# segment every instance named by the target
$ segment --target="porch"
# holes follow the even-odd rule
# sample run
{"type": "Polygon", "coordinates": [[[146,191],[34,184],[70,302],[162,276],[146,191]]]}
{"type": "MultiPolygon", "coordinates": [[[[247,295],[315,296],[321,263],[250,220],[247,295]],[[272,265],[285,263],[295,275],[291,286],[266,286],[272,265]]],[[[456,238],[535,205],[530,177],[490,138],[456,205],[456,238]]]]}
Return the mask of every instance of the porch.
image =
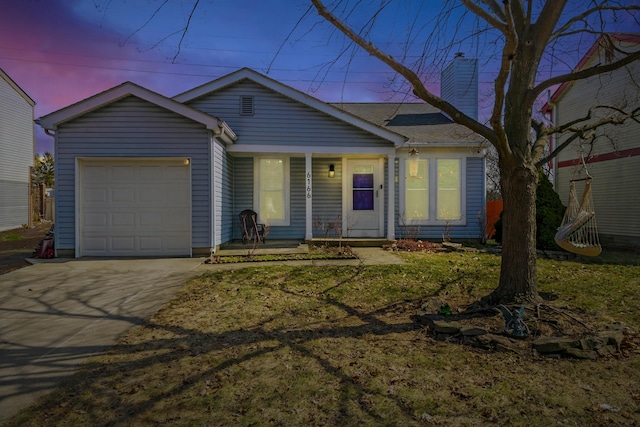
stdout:
{"type": "MultiPolygon", "coordinates": [[[[326,245],[331,246],[348,246],[353,248],[360,247],[365,247],[380,248],[393,242],[387,239],[365,238],[313,238],[309,240],[283,239],[268,239],[258,244],[254,253],[257,255],[274,254],[308,253],[309,245],[320,246],[326,245]]],[[[216,254],[220,255],[245,254],[247,250],[251,249],[251,245],[245,245],[239,239],[222,244],[216,254]]]]}

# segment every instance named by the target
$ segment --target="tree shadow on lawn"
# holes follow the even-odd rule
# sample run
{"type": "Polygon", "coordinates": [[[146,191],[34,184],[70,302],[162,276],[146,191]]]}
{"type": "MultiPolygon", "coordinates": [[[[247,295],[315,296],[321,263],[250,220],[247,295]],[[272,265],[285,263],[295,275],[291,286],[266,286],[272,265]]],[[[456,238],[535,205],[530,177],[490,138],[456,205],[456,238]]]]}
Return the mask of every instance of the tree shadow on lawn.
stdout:
{"type": "MultiPolygon", "coordinates": [[[[167,403],[180,405],[175,401],[197,393],[194,389],[202,386],[203,381],[219,384],[221,373],[230,368],[288,349],[315,363],[340,386],[340,403],[329,423],[338,425],[353,416],[353,402],[358,402],[361,411],[374,422],[382,421],[386,415],[378,413],[370,403],[372,396],[376,396],[394,404],[407,420],[416,420],[414,409],[402,398],[388,395],[366,386],[355,376],[350,375],[340,366],[306,344],[318,339],[337,339],[400,334],[422,329],[414,322],[390,323],[378,317],[397,310],[399,306],[415,305],[418,301],[407,301],[396,303],[368,312],[357,309],[330,296],[328,292],[352,280],[361,272],[357,269],[354,275],[314,296],[296,292],[281,284],[278,289],[297,298],[312,299],[335,307],[347,316],[358,320],[360,324],[352,326],[323,326],[298,329],[293,324],[272,330],[265,326],[273,321],[286,317],[285,313],[263,319],[249,328],[240,328],[220,333],[208,333],[178,325],[156,323],[152,320],[143,324],[141,328],[152,333],[153,340],[132,344],[123,341],[106,355],[107,361],[92,360],[73,378],[68,381],[60,392],[54,392],[31,411],[31,415],[52,424],[75,418],[96,422],[100,425],[125,425],[142,416],[153,416],[154,408],[166,407],[167,403]],[[133,399],[126,398],[144,390],[142,385],[124,385],[129,378],[135,383],[153,369],[170,370],[201,357],[228,351],[236,355],[202,369],[196,368],[177,383],[160,391],[137,396],[133,399]],[[246,347],[254,351],[243,352],[246,347]],[[171,338],[161,338],[164,333],[171,338]]],[[[19,415],[6,425],[19,425],[32,417],[19,415]]]]}
{"type": "MultiPolygon", "coordinates": [[[[268,275],[238,275],[227,283],[220,283],[211,275],[207,283],[189,288],[147,322],[131,332],[105,356],[93,359],[62,390],[53,393],[29,412],[13,419],[7,426],[67,423],[81,425],[192,424],[207,422],[223,425],[273,424],[344,425],[361,423],[418,425],[424,423],[425,407],[443,405],[429,395],[421,396],[422,404],[406,396],[407,391],[392,394],[387,388],[396,380],[387,377],[381,387],[374,378],[362,378],[357,369],[365,371],[375,365],[388,370],[408,343],[418,352],[430,349],[441,351],[418,323],[409,320],[409,314],[424,301],[442,296],[446,288],[460,281],[461,277],[424,289],[426,293],[409,298],[400,297],[371,309],[363,309],[358,298],[348,301],[357,288],[350,287],[355,281],[368,285],[364,267],[358,266],[352,272],[342,268],[339,274],[326,273],[328,282],[307,287],[293,279],[306,269],[291,269],[276,282],[268,275]],[[290,298],[291,306],[281,305],[276,312],[261,311],[254,320],[234,324],[231,319],[218,328],[216,322],[245,309],[243,300],[258,307],[263,303],[254,293],[263,291],[273,293],[273,301],[290,298]],[[294,411],[299,403],[308,415],[280,419],[273,411],[294,411]],[[314,392],[296,396],[295,386],[305,381],[314,392]],[[356,352],[363,351],[377,352],[368,367],[356,352]],[[206,311],[216,313],[199,326],[196,319],[206,311]],[[319,405],[313,403],[314,396],[331,395],[336,402],[326,399],[319,405]],[[272,388],[265,391],[265,376],[275,377],[272,388]],[[311,318],[316,307],[322,316],[311,318]],[[366,343],[361,345],[354,342],[363,338],[366,343]],[[309,372],[314,369],[320,373],[315,376],[309,372]],[[388,343],[378,340],[389,336],[388,343]],[[194,300],[195,309],[188,304],[194,300]]],[[[421,359],[420,371],[428,371],[425,375],[441,375],[451,357],[460,358],[452,366],[458,369],[479,357],[477,352],[465,352],[461,350],[421,359]]],[[[457,389],[456,381],[465,379],[459,373],[451,374],[455,385],[433,385],[445,389],[448,407],[473,398],[471,394],[457,389]]],[[[405,389],[417,388],[418,384],[405,381],[406,377],[413,379],[414,367],[404,365],[400,374],[405,389]]],[[[486,419],[481,407],[468,410],[475,421],[486,419]]],[[[504,406],[515,408],[506,397],[501,397],[504,406]]],[[[490,384],[497,380],[491,378],[483,380],[490,384]]],[[[480,403],[490,407],[490,399],[480,403]]],[[[499,359],[516,357],[499,355],[499,359]]]]}

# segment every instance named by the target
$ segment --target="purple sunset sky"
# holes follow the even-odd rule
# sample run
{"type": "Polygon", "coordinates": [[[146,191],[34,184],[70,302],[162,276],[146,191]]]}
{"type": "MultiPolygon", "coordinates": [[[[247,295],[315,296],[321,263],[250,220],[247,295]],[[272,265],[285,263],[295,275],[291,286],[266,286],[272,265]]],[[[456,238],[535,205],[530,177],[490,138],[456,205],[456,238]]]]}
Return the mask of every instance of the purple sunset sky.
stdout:
{"type": "MultiPolygon", "coordinates": [[[[231,1],[200,0],[178,54],[180,36],[195,0],[170,0],[155,16],[154,13],[166,0],[2,0],[0,23],[0,66],[36,103],[35,114],[37,118],[127,81],[131,81],[167,96],[172,96],[246,66],[327,102],[349,101],[354,102],[399,100],[416,101],[404,91],[397,92],[398,84],[392,80],[394,75],[384,64],[360,51],[348,50],[333,67],[328,66],[348,44],[312,10],[306,14],[311,3],[305,0],[231,1]]],[[[421,24],[412,28],[414,35],[421,34],[423,40],[431,33],[441,2],[400,1],[389,6],[376,23],[375,42],[391,54],[401,54],[408,22],[421,24]]],[[[438,72],[457,50],[465,51],[468,57],[480,56],[481,103],[493,80],[490,61],[478,48],[487,44],[487,39],[449,45],[438,50],[438,58],[424,68],[428,88],[439,94],[438,72]]],[[[574,45],[572,51],[554,71],[565,71],[574,66],[593,40],[586,39],[574,45]]],[[[53,151],[53,140],[36,125],[36,152],[53,151]]],[[[461,28],[461,34],[473,32],[473,20],[461,28]]],[[[455,9],[450,22],[457,22],[455,9]]]]}

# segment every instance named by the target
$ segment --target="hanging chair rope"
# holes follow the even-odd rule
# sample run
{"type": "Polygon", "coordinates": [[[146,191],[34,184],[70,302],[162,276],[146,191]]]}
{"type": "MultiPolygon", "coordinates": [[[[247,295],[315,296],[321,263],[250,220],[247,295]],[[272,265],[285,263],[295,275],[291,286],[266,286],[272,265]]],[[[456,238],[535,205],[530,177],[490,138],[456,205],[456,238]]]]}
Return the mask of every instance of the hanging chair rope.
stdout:
{"type": "Polygon", "coordinates": [[[586,256],[598,256],[602,250],[599,241],[594,209],[591,192],[591,182],[592,178],[589,175],[587,178],[571,180],[570,184],[568,205],[562,222],[555,236],[556,243],[562,248],[570,252],[586,256]],[[585,188],[583,193],[582,200],[578,202],[575,186],[575,181],[586,181],[585,188]]]}

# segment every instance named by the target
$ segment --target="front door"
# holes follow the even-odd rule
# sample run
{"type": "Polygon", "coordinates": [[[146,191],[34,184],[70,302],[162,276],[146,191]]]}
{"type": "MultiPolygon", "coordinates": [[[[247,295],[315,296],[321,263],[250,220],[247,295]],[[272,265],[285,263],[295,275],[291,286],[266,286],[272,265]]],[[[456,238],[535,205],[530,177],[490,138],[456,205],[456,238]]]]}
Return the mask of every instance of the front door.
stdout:
{"type": "Polygon", "coordinates": [[[345,196],[347,200],[345,204],[346,210],[343,223],[343,237],[364,237],[377,238],[382,237],[384,232],[383,221],[380,214],[384,205],[384,197],[380,174],[383,169],[379,159],[347,159],[346,187],[345,196]]]}

